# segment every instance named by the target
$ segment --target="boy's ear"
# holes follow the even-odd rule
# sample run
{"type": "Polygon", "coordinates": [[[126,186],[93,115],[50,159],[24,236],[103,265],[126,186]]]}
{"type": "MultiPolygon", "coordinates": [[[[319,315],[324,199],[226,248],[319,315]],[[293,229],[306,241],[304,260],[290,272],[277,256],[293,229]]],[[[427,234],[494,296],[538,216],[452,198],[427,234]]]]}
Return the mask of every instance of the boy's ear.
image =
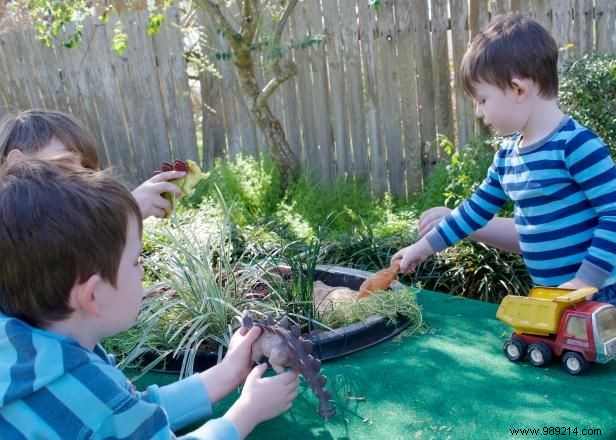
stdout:
{"type": "Polygon", "coordinates": [[[20,157],[24,155],[23,154],[20,149],[14,149],[8,152],[6,160],[9,164],[11,163],[20,157]]]}
{"type": "Polygon", "coordinates": [[[76,310],[80,310],[84,313],[91,316],[98,317],[102,316],[102,311],[100,305],[98,304],[97,297],[95,293],[95,289],[98,283],[102,282],[102,278],[97,273],[88,278],[85,282],[77,284],[72,288],[70,303],[71,307],[76,310]]]}
{"type": "Polygon", "coordinates": [[[529,95],[530,89],[532,86],[532,81],[527,79],[513,78],[511,81],[511,86],[514,92],[517,96],[519,100],[526,98],[529,95]]]}

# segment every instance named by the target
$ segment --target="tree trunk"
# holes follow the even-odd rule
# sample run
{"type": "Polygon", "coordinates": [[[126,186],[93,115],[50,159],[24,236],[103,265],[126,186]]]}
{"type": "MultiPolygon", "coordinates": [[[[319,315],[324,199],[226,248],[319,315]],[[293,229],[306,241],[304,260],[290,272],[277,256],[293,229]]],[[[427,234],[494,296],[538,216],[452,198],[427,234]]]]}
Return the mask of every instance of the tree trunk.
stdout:
{"type": "MultiPolygon", "coordinates": [[[[267,102],[272,93],[285,81],[296,74],[296,67],[291,63],[281,67],[279,60],[274,67],[275,76],[263,89],[257,83],[252,56],[252,45],[256,32],[257,21],[253,16],[256,12],[256,6],[252,0],[243,0],[242,7],[242,29],[241,33],[235,30],[222,11],[220,6],[211,0],[205,0],[203,4],[211,19],[227,39],[234,51],[234,62],[242,96],[245,104],[250,113],[252,120],[265,137],[272,159],[280,171],[281,177],[281,185],[283,189],[299,177],[300,165],[298,158],[289,144],[280,121],[274,116],[267,102]]],[[[274,41],[279,37],[287,17],[298,0],[291,0],[279,24],[274,41]]]]}

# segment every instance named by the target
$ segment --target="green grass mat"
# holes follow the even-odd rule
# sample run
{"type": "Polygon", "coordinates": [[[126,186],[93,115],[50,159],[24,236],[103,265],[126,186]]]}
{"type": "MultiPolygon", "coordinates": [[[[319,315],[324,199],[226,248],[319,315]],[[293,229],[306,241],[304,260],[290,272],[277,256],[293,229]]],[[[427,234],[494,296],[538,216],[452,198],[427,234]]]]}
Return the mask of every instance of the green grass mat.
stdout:
{"type": "MultiPolygon", "coordinates": [[[[573,377],[562,370],[557,360],[547,368],[536,368],[525,362],[517,364],[509,362],[502,353],[502,344],[512,330],[495,319],[496,305],[421,290],[418,296],[428,329],[425,334],[392,340],[340,359],[322,364],[322,372],[329,377],[326,389],[331,389],[338,413],[326,423],[316,414],[317,400],[305,382],[301,383],[300,394],[288,412],[257,427],[248,439],[443,439],[588,438],[616,439],[616,360],[606,365],[593,364],[585,376],[573,377]],[[513,435],[510,430],[521,428],[537,429],[542,433],[544,428],[560,428],[562,434],[568,427],[572,435],[513,435]],[[594,436],[582,436],[582,429],[594,429],[594,436]]],[[[149,374],[136,383],[140,389],[154,382],[162,384],[175,380],[172,375],[149,374]]],[[[216,405],[214,417],[221,416],[239,394],[234,393],[216,405]]]]}

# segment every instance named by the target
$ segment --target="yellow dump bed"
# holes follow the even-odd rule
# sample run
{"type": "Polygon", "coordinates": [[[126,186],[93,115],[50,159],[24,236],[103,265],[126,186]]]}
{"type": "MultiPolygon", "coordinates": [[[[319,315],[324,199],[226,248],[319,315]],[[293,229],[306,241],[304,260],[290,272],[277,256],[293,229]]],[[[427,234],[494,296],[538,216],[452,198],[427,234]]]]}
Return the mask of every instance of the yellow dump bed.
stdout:
{"type": "Polygon", "coordinates": [[[586,288],[575,290],[545,287],[534,287],[527,297],[508,295],[502,301],[497,313],[497,318],[514,328],[517,333],[523,333],[548,336],[547,335],[556,333],[561,319],[565,309],[575,303],[582,301],[588,296],[596,292],[596,288],[586,288]]]}

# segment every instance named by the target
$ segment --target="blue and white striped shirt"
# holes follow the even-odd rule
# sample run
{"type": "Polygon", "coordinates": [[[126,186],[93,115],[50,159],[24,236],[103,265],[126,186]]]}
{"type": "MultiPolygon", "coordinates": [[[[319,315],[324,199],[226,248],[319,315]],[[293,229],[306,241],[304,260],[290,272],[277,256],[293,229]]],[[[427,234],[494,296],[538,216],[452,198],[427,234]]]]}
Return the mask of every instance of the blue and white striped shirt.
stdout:
{"type": "Polygon", "coordinates": [[[499,211],[509,198],[514,202],[514,218],[524,261],[534,282],[538,285],[557,286],[576,277],[600,288],[613,284],[616,280],[616,169],[606,146],[597,135],[567,116],[555,130],[541,141],[519,149],[520,134],[507,139],[496,153],[486,178],[474,194],[443,219],[426,237],[435,252],[450,246],[481,228],[499,211]]]}
{"type": "MultiPolygon", "coordinates": [[[[22,440],[121,439],[151,439],[160,440],[177,439],[171,430],[180,429],[212,414],[212,407],[201,379],[196,375],[164,387],[150,386],[145,393],[137,392],[124,375],[118,370],[100,346],[93,351],[85,349],[74,339],[32,327],[20,320],[0,313],[0,439],[22,440]]],[[[231,440],[240,438],[235,426],[227,419],[219,418],[210,421],[181,438],[186,440],[211,439],[231,440]]]]}

